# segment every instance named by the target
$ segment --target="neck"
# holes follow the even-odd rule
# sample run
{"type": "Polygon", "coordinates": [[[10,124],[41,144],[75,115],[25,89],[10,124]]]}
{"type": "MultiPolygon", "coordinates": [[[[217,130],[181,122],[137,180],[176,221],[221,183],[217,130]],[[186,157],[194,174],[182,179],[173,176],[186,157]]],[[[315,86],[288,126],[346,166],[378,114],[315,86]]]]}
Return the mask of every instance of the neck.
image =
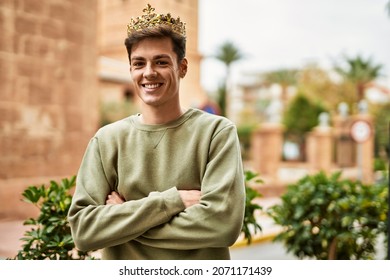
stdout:
{"type": "Polygon", "coordinates": [[[172,121],[177,119],[184,114],[185,110],[179,106],[176,107],[178,108],[171,108],[168,110],[160,110],[162,109],[146,106],[143,107],[141,111],[142,112],[141,117],[141,122],[145,124],[155,125],[158,124],[164,124],[172,121]]]}

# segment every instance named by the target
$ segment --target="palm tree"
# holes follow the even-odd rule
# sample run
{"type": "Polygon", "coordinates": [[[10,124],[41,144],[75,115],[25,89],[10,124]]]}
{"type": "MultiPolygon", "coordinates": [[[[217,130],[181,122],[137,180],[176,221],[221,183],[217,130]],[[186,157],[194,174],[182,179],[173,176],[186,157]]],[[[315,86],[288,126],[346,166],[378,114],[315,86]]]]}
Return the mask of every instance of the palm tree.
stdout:
{"type": "Polygon", "coordinates": [[[358,101],[359,103],[364,97],[364,92],[365,88],[368,84],[376,79],[380,76],[380,71],[383,65],[379,64],[374,64],[370,58],[365,60],[359,55],[353,58],[345,57],[345,61],[347,64],[345,68],[335,65],[335,71],[341,75],[344,79],[351,82],[355,87],[357,95],[358,101]]]}
{"type": "Polygon", "coordinates": [[[285,106],[287,99],[287,90],[289,86],[292,86],[297,84],[297,82],[298,70],[292,69],[281,69],[277,70],[265,73],[263,77],[264,81],[265,82],[269,84],[277,84],[281,86],[282,92],[281,97],[283,105],[284,106],[285,106]]]}
{"type": "Polygon", "coordinates": [[[236,47],[234,43],[228,40],[219,47],[217,53],[213,57],[220,61],[226,66],[226,71],[225,82],[219,87],[218,92],[218,103],[220,107],[221,111],[221,115],[226,116],[226,109],[227,89],[227,85],[230,78],[231,67],[232,63],[237,61],[243,58],[243,55],[240,50],[236,47]]]}

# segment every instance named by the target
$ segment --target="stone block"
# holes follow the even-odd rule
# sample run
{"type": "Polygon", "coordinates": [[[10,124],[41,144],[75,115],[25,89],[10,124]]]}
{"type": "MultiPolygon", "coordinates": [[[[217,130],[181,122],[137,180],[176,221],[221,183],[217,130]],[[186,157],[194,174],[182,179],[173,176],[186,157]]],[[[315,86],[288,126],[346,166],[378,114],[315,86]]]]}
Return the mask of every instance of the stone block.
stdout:
{"type": "Polygon", "coordinates": [[[51,90],[51,87],[46,84],[42,83],[38,81],[33,80],[30,82],[29,97],[29,104],[35,106],[51,104],[53,103],[53,95],[56,93],[51,90]]]}
{"type": "Polygon", "coordinates": [[[56,39],[60,39],[64,37],[65,33],[65,27],[67,23],[63,21],[60,21],[56,19],[48,19],[42,23],[42,34],[45,38],[56,39]]]}
{"type": "Polygon", "coordinates": [[[0,33],[2,38],[0,41],[0,51],[11,52],[13,51],[14,43],[13,29],[14,25],[14,16],[11,10],[2,6],[4,5],[0,6],[0,33]]]}
{"type": "Polygon", "coordinates": [[[35,17],[28,17],[20,15],[17,15],[15,19],[15,32],[17,36],[28,35],[36,35],[40,33],[40,27],[39,29],[40,24],[36,19],[35,17]]]}
{"type": "Polygon", "coordinates": [[[83,30],[79,27],[81,26],[74,24],[70,23],[65,26],[65,38],[69,41],[75,43],[80,42],[83,38],[83,30]]]}
{"type": "Polygon", "coordinates": [[[18,116],[18,113],[16,109],[8,104],[0,104],[0,129],[3,133],[1,134],[3,135],[8,132],[7,131],[11,130],[14,123],[18,116]]]}
{"type": "MultiPolygon", "coordinates": [[[[13,78],[14,72],[13,74],[14,66],[14,60],[12,56],[7,54],[0,54],[0,81],[8,80],[11,78],[13,78]]],[[[0,93],[1,95],[1,91],[0,93]]]]}
{"type": "Polygon", "coordinates": [[[15,0],[2,0],[0,3],[0,8],[3,9],[14,9],[15,7],[15,0]]]}
{"type": "Polygon", "coordinates": [[[68,19],[72,17],[72,12],[69,7],[70,7],[70,5],[66,3],[64,2],[66,1],[63,1],[59,2],[50,2],[49,5],[49,12],[48,16],[51,18],[56,19],[63,21],[67,21],[68,19]]]}
{"type": "Polygon", "coordinates": [[[26,104],[28,103],[28,99],[30,87],[30,79],[25,77],[17,77],[14,79],[14,83],[12,83],[14,89],[13,94],[13,101],[18,104],[26,104]]]}
{"type": "Polygon", "coordinates": [[[14,73],[18,76],[27,77],[33,80],[36,80],[40,78],[40,74],[42,70],[42,66],[37,59],[29,57],[22,56],[18,56],[15,61],[16,73],[14,73]]]}
{"type": "Polygon", "coordinates": [[[20,0],[21,4],[20,7],[25,13],[37,15],[38,14],[42,15],[46,13],[47,7],[47,2],[49,1],[38,1],[24,0],[20,0]]]}
{"type": "Polygon", "coordinates": [[[4,101],[2,102],[12,101],[14,98],[14,86],[13,81],[14,79],[12,77],[2,76],[1,72],[0,74],[0,98],[4,101]]]}
{"type": "Polygon", "coordinates": [[[65,127],[68,132],[80,131],[82,127],[83,119],[83,112],[81,112],[81,110],[74,108],[68,108],[66,109],[65,110],[66,117],[65,120],[65,127]]]}

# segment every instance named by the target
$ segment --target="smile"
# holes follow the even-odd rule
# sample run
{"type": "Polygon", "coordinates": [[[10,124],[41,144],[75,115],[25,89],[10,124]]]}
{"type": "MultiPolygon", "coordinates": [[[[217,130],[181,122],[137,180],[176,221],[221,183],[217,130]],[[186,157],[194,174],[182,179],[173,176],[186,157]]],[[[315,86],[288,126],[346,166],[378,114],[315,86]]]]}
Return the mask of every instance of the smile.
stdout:
{"type": "Polygon", "coordinates": [[[152,84],[143,84],[142,86],[148,89],[155,89],[163,85],[161,84],[163,83],[156,83],[152,84]]]}

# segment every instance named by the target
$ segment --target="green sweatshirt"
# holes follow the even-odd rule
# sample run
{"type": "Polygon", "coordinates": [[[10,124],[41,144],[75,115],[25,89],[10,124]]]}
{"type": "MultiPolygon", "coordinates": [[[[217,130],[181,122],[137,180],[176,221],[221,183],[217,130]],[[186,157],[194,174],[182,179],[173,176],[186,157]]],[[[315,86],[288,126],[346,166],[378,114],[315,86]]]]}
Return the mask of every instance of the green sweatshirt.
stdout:
{"type": "Polygon", "coordinates": [[[230,259],[229,248],[236,240],[240,232],[243,221],[245,201],[244,177],[239,142],[234,124],[225,118],[209,114],[196,109],[190,109],[177,120],[163,125],[146,125],[141,123],[137,114],[101,128],[91,140],[87,148],[78,173],[76,188],[68,216],[75,244],[82,251],[102,249],[102,259],[176,259],[180,260],[193,259],[230,259]],[[201,190],[201,202],[186,209],[177,190],[192,190],[201,190]],[[126,202],[119,205],[105,205],[106,196],[112,191],[116,191],[125,198],[126,202]]]}

